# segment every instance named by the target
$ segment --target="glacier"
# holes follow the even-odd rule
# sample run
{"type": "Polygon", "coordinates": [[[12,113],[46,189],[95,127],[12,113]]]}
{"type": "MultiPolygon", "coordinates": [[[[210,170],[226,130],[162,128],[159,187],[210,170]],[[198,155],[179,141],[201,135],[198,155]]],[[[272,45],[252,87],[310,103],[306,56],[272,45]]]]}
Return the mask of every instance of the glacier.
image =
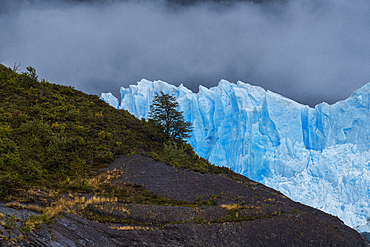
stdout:
{"type": "Polygon", "coordinates": [[[110,93],[103,93],[100,98],[118,109],[125,109],[140,119],[148,117],[149,108],[155,94],[162,92],[173,94],[179,104],[179,110],[183,111],[184,118],[193,124],[193,132],[188,141],[198,155],[207,159],[215,165],[229,167],[234,171],[282,192],[292,199],[339,217],[347,225],[361,231],[370,231],[368,223],[370,214],[370,83],[357,90],[347,99],[333,104],[321,103],[312,108],[267,90],[240,81],[235,84],[222,79],[216,87],[208,88],[199,85],[199,93],[194,93],[182,85],[177,87],[162,81],[150,81],[143,79],[135,85],[120,89],[121,97],[120,102],[110,93]]]}

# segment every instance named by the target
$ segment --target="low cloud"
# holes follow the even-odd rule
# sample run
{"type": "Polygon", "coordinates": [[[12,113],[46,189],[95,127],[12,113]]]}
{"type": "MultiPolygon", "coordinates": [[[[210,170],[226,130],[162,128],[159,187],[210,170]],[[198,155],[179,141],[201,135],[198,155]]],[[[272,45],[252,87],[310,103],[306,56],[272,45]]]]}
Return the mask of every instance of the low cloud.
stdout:
{"type": "Polygon", "coordinates": [[[56,1],[0,1],[3,7],[0,13],[0,62],[10,67],[16,62],[21,63],[24,71],[27,66],[35,67],[40,77],[59,84],[71,85],[85,92],[97,94],[110,91],[118,97],[119,87],[134,84],[143,78],[151,80],[163,80],[176,85],[181,83],[196,92],[199,85],[215,86],[221,78],[232,82],[243,81],[276,92],[305,104],[314,105],[323,101],[330,103],[347,98],[355,90],[370,81],[370,25],[370,2],[363,0],[348,1],[342,0],[317,1],[313,0],[290,0],[282,2],[278,1],[263,4],[239,3],[228,6],[209,4],[200,4],[188,7],[177,7],[169,6],[163,1],[104,1],[94,4],[86,2],[81,3],[56,1]]]}

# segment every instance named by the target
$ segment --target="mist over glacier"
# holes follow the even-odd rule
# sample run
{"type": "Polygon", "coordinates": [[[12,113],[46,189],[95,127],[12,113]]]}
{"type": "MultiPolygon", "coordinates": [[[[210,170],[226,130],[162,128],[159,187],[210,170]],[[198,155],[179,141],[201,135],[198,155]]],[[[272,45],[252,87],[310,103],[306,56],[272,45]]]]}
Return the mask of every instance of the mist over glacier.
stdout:
{"type": "Polygon", "coordinates": [[[132,85],[128,88],[122,87],[120,101],[109,93],[102,93],[101,98],[115,107],[127,110],[138,118],[148,118],[148,110],[154,95],[161,92],[174,94],[186,120],[193,124],[193,132],[189,141],[197,154],[220,166],[226,166],[237,172],[282,192],[292,199],[314,207],[339,217],[348,225],[362,231],[368,231],[367,222],[370,212],[370,84],[367,84],[353,93],[348,99],[333,104],[321,103],[312,108],[262,88],[241,82],[234,84],[222,79],[216,87],[208,88],[200,86],[198,93],[194,93],[182,85],[178,87],[159,81],[142,80],[136,85],[132,85]]]}
{"type": "Polygon", "coordinates": [[[221,77],[235,83],[239,80],[261,86],[302,103],[312,106],[323,101],[330,103],[346,98],[355,90],[370,80],[370,47],[367,42],[370,38],[370,2],[366,0],[328,0],[324,1],[310,0],[273,0],[258,4],[247,2],[224,5],[204,3],[186,7],[169,7],[164,0],[107,0],[83,1],[61,0],[0,0],[0,63],[12,67],[15,62],[22,64],[22,71],[28,66],[35,67],[40,77],[59,84],[70,85],[87,93],[111,92],[118,98],[118,88],[145,78],[152,80],[163,80],[184,85],[196,93],[200,84],[209,87],[216,86],[221,77]]]}

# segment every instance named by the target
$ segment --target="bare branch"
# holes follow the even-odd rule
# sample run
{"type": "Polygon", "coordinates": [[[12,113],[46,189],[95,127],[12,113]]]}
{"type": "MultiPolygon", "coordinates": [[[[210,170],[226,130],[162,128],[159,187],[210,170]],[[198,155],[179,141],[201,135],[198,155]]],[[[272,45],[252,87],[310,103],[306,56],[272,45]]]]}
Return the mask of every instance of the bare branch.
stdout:
{"type": "Polygon", "coordinates": [[[20,70],[20,68],[19,68],[21,65],[21,63],[17,64],[17,62],[16,62],[13,67],[13,72],[16,72],[20,70]]]}

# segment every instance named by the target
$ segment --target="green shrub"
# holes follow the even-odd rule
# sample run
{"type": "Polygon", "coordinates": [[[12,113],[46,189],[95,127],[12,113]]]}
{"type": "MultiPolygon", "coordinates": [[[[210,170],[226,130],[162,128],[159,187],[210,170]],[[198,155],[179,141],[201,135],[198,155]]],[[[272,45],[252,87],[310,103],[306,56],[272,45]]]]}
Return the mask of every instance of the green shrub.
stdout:
{"type": "Polygon", "coordinates": [[[20,229],[21,232],[24,233],[28,232],[41,228],[41,225],[44,224],[50,224],[53,222],[46,214],[46,213],[41,214],[43,215],[37,215],[31,214],[27,219],[22,222],[20,229]]]}
{"type": "Polygon", "coordinates": [[[53,134],[48,137],[47,153],[50,155],[54,155],[63,153],[63,152],[67,147],[69,143],[70,140],[68,139],[66,135],[59,133],[57,134],[53,134]]]}
{"type": "Polygon", "coordinates": [[[19,174],[15,171],[5,171],[7,172],[0,171],[0,199],[3,198],[4,198],[15,191],[15,188],[19,187],[20,177],[19,179],[19,174]]]}
{"type": "Polygon", "coordinates": [[[70,166],[68,160],[63,155],[59,154],[60,155],[55,155],[48,159],[45,165],[46,168],[55,171],[59,170],[62,174],[63,173],[67,172],[70,168],[70,166]]]}
{"type": "Polygon", "coordinates": [[[0,138],[4,138],[9,136],[11,134],[12,130],[12,128],[8,125],[0,125],[0,138]]]}
{"type": "Polygon", "coordinates": [[[42,107],[38,105],[35,105],[35,106],[28,108],[28,112],[30,116],[35,117],[39,115],[42,111],[42,107]]]}
{"type": "Polygon", "coordinates": [[[36,119],[32,119],[34,120],[27,121],[26,123],[22,123],[19,129],[22,134],[28,136],[38,136],[47,137],[51,135],[52,133],[52,131],[48,123],[41,121],[43,120],[36,119]]]}
{"type": "Polygon", "coordinates": [[[78,126],[77,128],[77,132],[80,134],[84,134],[85,132],[85,128],[82,126],[78,126]]]}
{"type": "Polygon", "coordinates": [[[99,131],[98,137],[101,139],[105,139],[106,137],[106,132],[105,131],[101,131],[100,133],[99,131]]]}
{"type": "Polygon", "coordinates": [[[27,121],[28,116],[25,114],[19,114],[17,120],[18,118],[18,122],[22,123],[27,121]]]}
{"type": "Polygon", "coordinates": [[[77,139],[80,146],[84,146],[85,145],[85,141],[84,138],[80,137],[77,138],[77,139]]]}
{"type": "Polygon", "coordinates": [[[55,132],[63,132],[65,131],[66,125],[64,124],[60,124],[57,122],[56,122],[51,125],[51,129],[55,132]]]}
{"type": "Polygon", "coordinates": [[[200,163],[198,163],[194,164],[194,171],[196,171],[202,173],[206,173],[208,171],[207,167],[208,169],[208,165],[204,162],[200,163]]]}
{"type": "Polygon", "coordinates": [[[112,152],[108,151],[103,151],[99,153],[95,158],[95,162],[98,163],[110,163],[114,161],[114,157],[112,152]]]}
{"type": "Polygon", "coordinates": [[[178,166],[183,163],[185,163],[187,159],[187,155],[185,151],[186,149],[181,145],[176,143],[176,142],[169,141],[165,143],[164,142],[164,147],[163,152],[164,160],[167,164],[168,163],[178,166]]]}
{"type": "Polygon", "coordinates": [[[65,118],[70,121],[76,121],[78,118],[80,113],[74,109],[70,109],[65,115],[65,118]]]}
{"type": "Polygon", "coordinates": [[[106,139],[109,140],[113,138],[113,134],[109,132],[106,132],[106,139]]]}
{"type": "Polygon", "coordinates": [[[6,121],[8,121],[12,119],[13,117],[11,113],[7,112],[6,111],[3,115],[2,113],[2,118],[6,121]]]}
{"type": "Polygon", "coordinates": [[[3,165],[13,167],[18,167],[18,164],[19,166],[21,160],[20,159],[18,148],[14,141],[8,138],[0,138],[0,165],[3,165]]]}
{"type": "Polygon", "coordinates": [[[37,163],[40,163],[36,161],[36,164],[32,163],[28,163],[23,169],[23,174],[22,174],[25,180],[29,182],[32,181],[36,181],[40,179],[41,179],[43,173],[41,169],[38,167],[37,163]]]}
{"type": "Polygon", "coordinates": [[[7,229],[11,230],[16,228],[17,226],[17,220],[14,214],[10,214],[6,213],[4,218],[5,226],[3,226],[7,229]]]}
{"type": "Polygon", "coordinates": [[[32,230],[31,226],[21,226],[20,229],[21,232],[24,233],[30,232],[32,230]]]}

